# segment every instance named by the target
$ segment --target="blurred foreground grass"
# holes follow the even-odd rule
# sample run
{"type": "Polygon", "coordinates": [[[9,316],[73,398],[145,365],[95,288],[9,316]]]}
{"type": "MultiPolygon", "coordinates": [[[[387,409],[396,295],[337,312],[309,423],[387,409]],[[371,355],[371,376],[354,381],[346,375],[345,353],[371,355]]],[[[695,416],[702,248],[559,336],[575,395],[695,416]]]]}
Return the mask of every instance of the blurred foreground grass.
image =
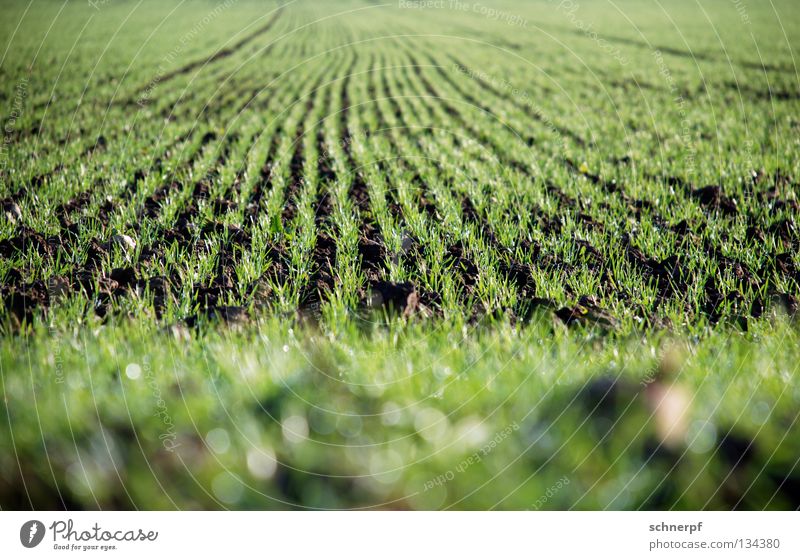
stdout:
{"type": "Polygon", "coordinates": [[[2,404],[0,500],[4,508],[403,508],[730,508],[785,508],[798,506],[798,385],[795,378],[800,352],[796,327],[782,321],[754,324],[748,334],[719,328],[690,338],[666,334],[617,338],[567,330],[544,321],[521,328],[500,324],[490,328],[393,322],[386,326],[349,325],[332,334],[304,326],[294,331],[278,318],[236,331],[202,326],[204,332],[147,328],[128,323],[80,327],[69,333],[37,332],[5,340],[0,357],[2,404]]]}

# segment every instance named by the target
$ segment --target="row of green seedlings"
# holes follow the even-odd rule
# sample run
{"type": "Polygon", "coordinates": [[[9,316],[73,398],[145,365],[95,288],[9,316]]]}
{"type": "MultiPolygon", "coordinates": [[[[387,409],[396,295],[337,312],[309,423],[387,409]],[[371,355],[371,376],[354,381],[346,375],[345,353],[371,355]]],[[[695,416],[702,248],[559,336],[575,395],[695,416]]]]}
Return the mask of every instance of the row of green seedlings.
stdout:
{"type": "MultiPolygon", "coordinates": [[[[162,159],[164,152],[163,148],[165,141],[170,147],[191,132],[193,127],[188,127],[182,118],[174,125],[168,125],[159,131],[157,127],[148,127],[154,131],[158,131],[158,137],[151,134],[140,137],[130,135],[113,150],[82,159],[80,165],[69,166],[42,185],[47,189],[46,193],[36,192],[42,198],[36,199],[33,192],[21,202],[22,212],[29,225],[36,228],[44,226],[54,227],[56,221],[51,207],[71,200],[86,191],[86,185],[90,185],[89,190],[94,199],[88,208],[104,204],[107,196],[121,196],[127,188],[126,182],[137,170],[135,165],[142,165],[142,159],[150,159],[144,168],[149,172],[156,161],[162,159]],[[101,185],[107,183],[118,186],[118,190],[92,187],[96,184],[101,185]],[[38,206],[28,206],[40,201],[45,203],[39,211],[38,206]],[[42,220],[50,222],[45,224],[37,223],[42,220]]],[[[233,108],[238,96],[234,93],[229,93],[215,108],[214,115],[218,115],[228,108],[233,108]]],[[[147,127],[137,127],[138,130],[147,127]]]]}
{"type": "MultiPolygon", "coordinates": [[[[238,88],[253,87],[261,83],[257,76],[250,75],[245,83],[239,84],[232,84],[232,89],[225,90],[225,95],[216,99],[211,113],[205,112],[203,116],[207,119],[217,119],[222,123],[231,117],[224,112],[231,111],[235,117],[245,106],[248,100],[243,100],[238,88]]],[[[111,163],[117,166],[121,163],[127,163],[140,158],[140,151],[146,154],[150,151],[146,148],[153,142],[152,138],[146,136],[137,141],[135,145],[128,147],[127,143],[131,138],[126,139],[126,144],[121,148],[131,152],[116,153],[114,159],[119,161],[113,161],[111,154],[104,154],[105,158],[96,160],[103,164],[111,163]]],[[[197,118],[197,110],[193,107],[187,107],[187,109],[175,119],[176,125],[166,125],[156,140],[160,142],[165,134],[169,135],[172,128],[179,127],[181,131],[179,135],[174,135],[173,139],[183,137],[186,133],[186,125],[185,121],[190,115],[195,117],[191,128],[201,128],[198,138],[217,128],[211,124],[200,124],[197,118]]],[[[160,150],[154,150],[147,166],[148,172],[156,160],[161,158],[163,154],[160,150]]],[[[65,191],[70,192],[62,184],[58,184],[53,197],[48,196],[48,200],[58,201],[56,193],[60,194],[65,191]]],[[[100,191],[97,196],[101,199],[94,202],[100,204],[108,193],[100,191]]],[[[107,168],[102,171],[107,178],[109,172],[113,172],[114,168],[107,168]]],[[[168,174],[175,171],[166,166],[164,173],[168,174]]],[[[208,82],[208,86],[218,87],[212,82],[208,82]]],[[[69,177],[68,182],[78,182],[69,177]]],[[[123,169],[123,173],[127,173],[129,169],[123,169]]]]}
{"type": "MultiPolygon", "coordinates": [[[[171,53],[177,38],[171,36],[166,39],[167,47],[152,51],[156,57],[153,61],[141,60],[134,66],[141,53],[137,51],[136,60],[122,59],[119,66],[105,76],[95,80],[95,88],[89,83],[81,84],[79,80],[61,80],[68,85],[75,85],[71,96],[69,91],[58,91],[59,98],[76,102],[52,103],[50,95],[32,106],[31,117],[40,122],[39,114],[50,113],[57,117],[56,123],[70,115],[80,123],[90,123],[105,119],[105,110],[112,111],[119,110],[121,114],[128,114],[132,108],[147,105],[172,106],[163,102],[163,98],[174,92],[187,93],[192,97],[199,84],[195,81],[199,75],[219,83],[224,74],[232,67],[238,67],[243,63],[239,60],[250,53],[247,49],[237,52],[232,58],[211,59],[195,72],[176,72],[172,70],[153,75],[154,69],[160,68],[165,59],[164,53],[171,53]],[[154,85],[158,96],[148,99],[149,103],[137,103],[142,100],[141,89],[154,85]]],[[[199,60],[204,60],[204,53],[191,47],[203,47],[195,43],[181,44],[180,56],[168,57],[177,62],[193,60],[186,68],[194,68],[199,60]]],[[[100,62],[94,61],[94,66],[102,70],[108,66],[100,66],[100,62]]],[[[251,51],[258,43],[248,45],[251,51]]],[[[205,60],[210,59],[209,53],[205,53],[205,60]]],[[[53,94],[57,84],[54,77],[53,94]]],[[[58,130],[51,130],[51,136],[58,130]]]]}
{"type": "MultiPolygon", "coordinates": [[[[586,293],[588,294],[595,293],[597,279],[586,271],[582,276],[576,279],[575,286],[577,293],[586,293]]],[[[575,239],[564,236],[562,231],[562,235],[557,236],[555,239],[561,246],[562,251],[566,253],[567,262],[570,262],[570,256],[579,249],[570,242],[575,239]]],[[[565,280],[562,278],[554,278],[550,280],[557,280],[556,284],[552,282],[542,282],[543,278],[538,278],[538,284],[542,284],[546,288],[549,284],[551,288],[558,289],[560,281],[565,280]]],[[[501,231],[506,229],[502,224],[494,229],[501,231]]],[[[441,87],[443,81],[447,85],[447,80],[436,82],[441,87]]],[[[555,299],[559,299],[557,296],[555,299]]]]}
{"type": "MultiPolygon", "coordinates": [[[[185,202],[192,194],[196,178],[205,176],[215,165],[219,158],[223,142],[230,142],[230,136],[219,140],[218,144],[211,143],[203,146],[203,138],[205,134],[202,128],[195,136],[192,142],[188,142],[172,151],[172,159],[166,161],[164,166],[169,172],[168,177],[184,182],[184,189],[170,197],[155,220],[144,220],[141,230],[136,252],[132,255],[115,254],[107,267],[125,266],[137,261],[142,247],[149,245],[158,240],[162,233],[172,225],[173,219],[185,202]],[[184,168],[192,161],[191,172],[186,172],[184,168]]],[[[117,219],[129,222],[130,212],[141,208],[145,198],[167,178],[163,176],[150,176],[140,183],[140,189],[132,199],[128,208],[116,215],[117,219]]],[[[260,129],[260,123],[251,119],[251,123],[245,129],[235,144],[227,161],[235,163],[238,154],[242,153],[247,147],[247,139],[255,135],[255,131],[260,129]]],[[[235,175],[231,170],[233,163],[217,171],[221,181],[212,184],[210,198],[227,190],[235,175]]],[[[172,272],[158,260],[154,265],[143,264],[143,272],[145,276],[160,273],[172,272]]],[[[171,314],[174,316],[186,315],[187,309],[180,308],[171,314]]],[[[200,202],[202,212],[208,217],[208,206],[200,202]]],[[[180,300],[184,302],[191,298],[184,297],[180,300]]]]}
{"type": "Polygon", "coordinates": [[[431,261],[447,262],[446,245],[461,244],[466,257],[477,270],[475,285],[471,288],[473,301],[466,304],[469,311],[477,304],[482,307],[481,311],[506,307],[514,303],[506,280],[497,273],[497,256],[487,249],[476,226],[467,222],[464,218],[460,201],[454,195],[458,192],[459,186],[472,181],[456,166],[447,164],[472,154],[455,153],[451,134],[441,134],[434,141],[424,132],[413,115],[419,115],[422,108],[418,98],[404,95],[398,90],[392,88],[387,78],[393,75],[395,88],[400,74],[400,68],[405,61],[401,58],[395,58],[391,63],[391,67],[382,74],[383,93],[388,105],[396,110],[386,112],[386,118],[392,125],[396,143],[401,154],[405,155],[427,191],[424,195],[432,198],[441,217],[441,229],[429,247],[435,251],[431,256],[431,261]],[[401,132],[406,127],[410,128],[411,135],[401,132]]]}
{"type": "MultiPolygon", "coordinates": [[[[287,102],[281,113],[291,113],[280,128],[280,136],[274,153],[266,156],[272,157],[269,181],[272,187],[267,196],[266,214],[254,224],[251,249],[244,251],[236,266],[242,282],[266,281],[273,296],[272,303],[278,312],[290,312],[297,308],[304,280],[311,274],[310,256],[313,249],[313,224],[314,201],[316,197],[316,147],[313,142],[315,136],[306,129],[323,108],[319,106],[323,80],[328,72],[317,75],[317,82],[306,95],[295,94],[291,104],[287,102]],[[289,273],[285,280],[268,273],[276,254],[270,250],[276,246],[287,246],[289,273]],[[289,204],[298,206],[296,215],[288,221],[281,220],[282,210],[289,204]],[[292,170],[289,155],[301,154],[303,170],[292,170]],[[292,183],[303,183],[291,188],[292,183]],[[298,123],[305,116],[305,122],[298,123]]],[[[245,190],[251,192],[255,187],[258,165],[268,148],[265,142],[250,153],[245,190]]],[[[295,84],[308,84],[319,66],[299,64],[306,75],[288,72],[295,84]]],[[[276,144],[273,138],[270,145],[276,144]]]]}
{"type": "MultiPolygon", "coordinates": [[[[238,194],[238,206],[224,217],[223,222],[237,226],[248,223],[244,216],[245,202],[249,197],[257,177],[251,158],[251,154],[263,155],[263,149],[253,149],[254,145],[262,145],[272,140],[271,135],[277,129],[286,106],[298,97],[305,80],[301,78],[297,82],[286,81],[287,87],[281,90],[282,95],[275,94],[270,101],[269,115],[263,118],[256,118],[250,123],[245,125],[231,157],[215,174],[220,179],[212,181],[209,199],[213,200],[227,193],[232,182],[242,178],[241,190],[238,194]],[[246,175],[240,177],[242,170],[246,175]]],[[[273,181],[273,190],[269,192],[266,205],[267,215],[260,217],[253,227],[251,235],[252,243],[249,249],[243,248],[234,265],[236,272],[236,290],[229,291],[229,300],[220,304],[236,305],[242,303],[249,285],[262,276],[271,263],[266,260],[270,243],[278,241],[269,235],[270,214],[274,207],[275,192],[280,189],[277,181],[273,181]]],[[[192,283],[206,284],[213,279],[220,248],[227,245],[224,231],[219,239],[215,233],[209,238],[207,246],[210,250],[197,255],[186,255],[183,247],[177,244],[173,245],[172,250],[183,254],[175,254],[168,260],[173,263],[183,263],[179,273],[183,279],[183,290],[179,305],[170,318],[177,319],[197,311],[196,307],[199,303],[192,300],[192,283]]],[[[200,177],[207,172],[208,165],[202,165],[192,174],[196,177],[200,177]]],[[[191,195],[191,189],[185,189],[186,198],[183,203],[176,201],[175,209],[181,208],[191,195]]],[[[213,218],[206,205],[206,223],[213,218]]],[[[284,124],[284,131],[292,126],[284,124]]],[[[274,173],[280,173],[279,169],[273,169],[274,173]]],[[[203,218],[199,216],[197,222],[202,222],[203,218]]]]}
{"type": "MultiPolygon", "coordinates": [[[[584,279],[589,286],[584,285],[582,289],[585,293],[591,293],[591,286],[590,282],[592,281],[591,274],[584,279]]],[[[542,286],[546,287],[548,283],[540,281],[543,279],[539,278],[537,284],[544,285],[542,286]]],[[[558,288],[558,283],[554,284],[552,282],[549,284],[555,288],[558,288]]],[[[500,230],[505,229],[501,226],[500,228],[494,228],[500,230]]],[[[563,237],[560,237],[561,242],[563,243],[563,237]]],[[[581,289],[580,285],[577,289],[581,289]]],[[[553,299],[558,299],[557,297],[553,299]]]]}
{"type": "MultiPolygon", "coordinates": [[[[20,177],[16,181],[25,181],[32,177],[53,175],[55,170],[60,170],[83,160],[97,151],[106,152],[107,146],[123,140],[129,141],[130,131],[134,130],[140,134],[153,134],[158,127],[135,126],[140,116],[146,119],[155,118],[154,113],[170,121],[179,121],[197,111],[193,104],[215,97],[221,87],[227,86],[227,90],[239,92],[242,88],[240,75],[252,82],[253,75],[259,76],[258,72],[231,72],[226,65],[214,65],[211,72],[203,74],[202,79],[198,81],[199,72],[188,78],[188,82],[181,87],[179,82],[166,87],[160,83],[160,96],[154,100],[155,110],[136,110],[133,125],[129,119],[132,110],[126,106],[119,111],[116,104],[109,102],[105,111],[99,111],[94,106],[87,116],[73,111],[68,129],[36,136],[36,150],[45,156],[39,160],[45,162],[35,174],[28,166],[20,165],[26,176],[20,177]],[[66,142],[76,121],[81,123],[81,130],[97,130],[99,135],[86,143],[66,142]],[[120,123],[124,120],[125,126],[112,126],[110,130],[105,130],[105,122],[120,123]],[[54,148],[49,152],[42,141],[46,139],[54,148]],[[105,138],[102,134],[107,134],[111,140],[105,138]],[[63,139],[56,143],[58,136],[63,139]],[[66,146],[59,150],[61,144],[66,146]],[[54,158],[55,164],[49,161],[54,158]]],[[[285,41],[269,43],[247,58],[246,62],[267,60],[276,62],[280,68],[282,60],[290,57],[297,52],[297,44],[285,41]],[[254,58],[269,53],[269,58],[254,58]]],[[[27,151],[20,154],[22,161],[27,161],[27,151]]],[[[66,115],[62,115],[58,122],[66,121],[66,115]]],[[[240,71],[245,63],[236,66],[240,71]]],[[[257,92],[259,88],[254,86],[253,93],[257,92]]]]}
{"type": "Polygon", "coordinates": [[[292,146],[295,150],[302,144],[303,163],[301,189],[296,195],[297,214],[289,224],[286,234],[291,243],[287,247],[292,265],[289,281],[278,289],[286,306],[282,311],[293,312],[301,306],[303,297],[311,297],[313,302],[319,297],[326,294],[314,294],[318,286],[311,285],[316,266],[328,266],[328,263],[314,263],[313,258],[314,250],[318,241],[319,227],[329,234],[331,226],[327,217],[320,224],[317,216],[318,208],[316,203],[320,200],[322,185],[319,184],[319,158],[323,156],[317,143],[317,128],[323,122],[329,111],[324,102],[331,97],[331,93],[337,82],[336,76],[346,68],[348,62],[346,56],[341,56],[331,67],[331,71],[326,73],[325,81],[306,103],[306,116],[303,125],[303,135],[295,138],[292,146]]]}
{"type": "MultiPolygon", "coordinates": [[[[702,251],[701,249],[697,251],[697,257],[701,257],[705,256],[706,258],[702,260],[704,261],[702,262],[708,263],[707,255],[702,255],[702,251]]],[[[712,262],[710,267],[708,268],[710,269],[705,272],[712,273],[713,273],[713,262],[712,262]]],[[[699,297],[695,299],[695,309],[699,303],[699,297]]],[[[681,306],[679,305],[683,302],[676,302],[676,305],[681,306]]],[[[728,286],[732,289],[734,289],[734,285],[732,285],[728,286]]],[[[695,287],[696,291],[699,290],[699,287],[695,287]]],[[[654,299],[655,294],[650,293],[652,294],[651,295],[654,299]]],[[[600,247],[605,246],[605,244],[601,244],[600,247]]],[[[674,311],[678,312],[678,309],[674,309],[674,311]]],[[[697,294],[699,296],[703,294],[697,294]]]]}

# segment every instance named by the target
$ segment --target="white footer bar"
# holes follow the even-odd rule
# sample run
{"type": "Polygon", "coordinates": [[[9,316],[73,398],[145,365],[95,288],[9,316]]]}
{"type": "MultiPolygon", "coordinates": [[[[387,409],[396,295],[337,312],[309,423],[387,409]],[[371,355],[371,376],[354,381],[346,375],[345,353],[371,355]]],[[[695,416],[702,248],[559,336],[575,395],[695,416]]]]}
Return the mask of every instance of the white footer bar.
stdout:
{"type": "Polygon", "coordinates": [[[800,512],[606,512],[154,512],[0,512],[0,558],[87,557],[122,559],[147,557],[162,558],[172,554],[202,554],[202,558],[256,554],[262,558],[386,559],[459,558],[537,558],[581,554],[619,558],[800,558],[800,512]]]}

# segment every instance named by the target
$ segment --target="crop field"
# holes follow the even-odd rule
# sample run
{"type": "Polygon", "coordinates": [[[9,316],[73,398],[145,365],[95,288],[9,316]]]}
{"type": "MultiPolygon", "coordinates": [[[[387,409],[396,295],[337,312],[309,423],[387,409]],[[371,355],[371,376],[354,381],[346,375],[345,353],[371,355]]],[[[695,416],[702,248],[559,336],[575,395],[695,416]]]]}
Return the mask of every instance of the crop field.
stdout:
{"type": "Polygon", "coordinates": [[[0,506],[4,509],[795,509],[800,507],[800,334],[797,314],[800,289],[800,79],[794,54],[800,46],[800,14],[792,0],[553,0],[493,2],[176,0],[19,1],[5,2],[0,28],[0,113],[3,140],[0,158],[0,506]]]}

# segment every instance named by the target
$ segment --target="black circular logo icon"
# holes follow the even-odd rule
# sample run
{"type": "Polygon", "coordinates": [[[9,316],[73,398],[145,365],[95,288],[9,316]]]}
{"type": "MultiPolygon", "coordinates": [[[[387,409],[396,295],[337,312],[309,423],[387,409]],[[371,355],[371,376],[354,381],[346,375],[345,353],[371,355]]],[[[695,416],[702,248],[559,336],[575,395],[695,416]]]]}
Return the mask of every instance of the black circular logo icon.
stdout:
{"type": "Polygon", "coordinates": [[[45,527],[43,523],[37,520],[31,520],[23,524],[20,530],[20,540],[23,546],[27,548],[33,548],[40,544],[45,535],[45,527]]]}

